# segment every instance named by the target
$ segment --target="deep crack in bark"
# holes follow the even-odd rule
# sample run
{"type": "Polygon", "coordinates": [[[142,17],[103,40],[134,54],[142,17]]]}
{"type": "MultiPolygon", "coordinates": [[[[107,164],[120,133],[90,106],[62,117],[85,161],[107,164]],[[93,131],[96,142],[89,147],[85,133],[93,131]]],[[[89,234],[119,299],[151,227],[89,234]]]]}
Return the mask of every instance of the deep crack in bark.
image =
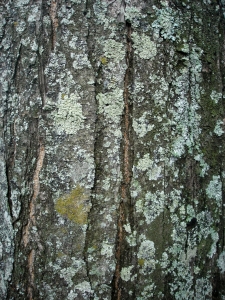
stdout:
{"type": "Polygon", "coordinates": [[[126,22],[127,38],[126,60],[127,68],[125,73],[124,82],[124,91],[123,95],[124,99],[124,111],[122,123],[122,133],[123,137],[122,146],[122,172],[123,176],[120,189],[121,199],[119,207],[117,228],[118,228],[117,236],[116,255],[116,265],[114,277],[112,285],[112,299],[118,299],[116,300],[124,299],[122,290],[121,279],[121,270],[123,266],[125,261],[129,260],[132,255],[129,255],[127,247],[126,238],[127,233],[126,232],[124,226],[128,221],[133,228],[133,209],[131,201],[130,187],[132,176],[133,154],[132,143],[132,102],[130,98],[130,86],[133,80],[132,70],[133,58],[133,54],[132,43],[131,38],[132,28],[130,23],[126,22]]]}

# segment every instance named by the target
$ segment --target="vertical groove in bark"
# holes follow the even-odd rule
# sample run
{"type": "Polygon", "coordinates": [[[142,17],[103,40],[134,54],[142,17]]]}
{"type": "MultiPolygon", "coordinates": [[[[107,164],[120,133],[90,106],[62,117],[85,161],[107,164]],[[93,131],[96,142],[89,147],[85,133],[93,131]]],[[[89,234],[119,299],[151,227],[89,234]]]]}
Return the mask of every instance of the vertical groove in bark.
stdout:
{"type": "Polygon", "coordinates": [[[16,86],[17,90],[19,90],[18,81],[18,77],[20,65],[21,58],[22,48],[22,43],[21,45],[20,43],[19,48],[15,64],[14,73],[12,77],[12,79],[15,83],[15,88],[16,86]]]}
{"type": "Polygon", "coordinates": [[[123,294],[121,282],[121,270],[125,260],[127,260],[126,256],[129,256],[126,249],[126,233],[124,227],[125,223],[129,221],[132,229],[133,225],[133,211],[132,207],[130,191],[130,187],[132,176],[133,155],[132,144],[132,102],[130,98],[130,94],[129,89],[132,82],[132,68],[133,52],[131,38],[132,28],[130,23],[126,22],[127,37],[126,61],[127,67],[124,80],[124,112],[122,122],[122,134],[123,138],[122,145],[122,172],[123,176],[120,191],[121,195],[121,199],[119,207],[117,228],[118,227],[117,237],[116,254],[116,265],[112,289],[112,299],[123,299],[123,294]]]}
{"type": "Polygon", "coordinates": [[[13,158],[10,158],[6,159],[6,171],[7,187],[7,198],[9,209],[10,215],[13,223],[14,219],[13,216],[13,212],[11,194],[11,182],[10,184],[11,172],[12,164],[14,159],[14,155],[13,153],[13,158]]]}
{"type": "Polygon", "coordinates": [[[42,101],[42,107],[46,106],[45,105],[46,99],[46,82],[45,78],[43,62],[42,58],[40,54],[38,54],[39,62],[38,68],[39,76],[38,75],[39,79],[39,88],[42,101]]]}
{"type": "MultiPolygon", "coordinates": [[[[23,234],[23,242],[25,247],[27,247],[32,238],[31,237],[31,232],[32,226],[36,226],[36,219],[35,215],[36,205],[36,201],[40,190],[39,175],[43,165],[43,162],[45,154],[45,148],[42,142],[40,140],[39,145],[39,149],[36,167],[33,177],[33,193],[29,206],[29,211],[28,222],[24,229],[23,234]]],[[[27,292],[29,299],[29,300],[33,300],[34,278],[35,277],[34,268],[35,257],[36,251],[32,248],[28,256],[28,269],[29,279],[28,283],[27,292]]],[[[41,251],[42,247],[40,243],[38,233],[34,240],[38,243],[38,247],[41,251]]]]}

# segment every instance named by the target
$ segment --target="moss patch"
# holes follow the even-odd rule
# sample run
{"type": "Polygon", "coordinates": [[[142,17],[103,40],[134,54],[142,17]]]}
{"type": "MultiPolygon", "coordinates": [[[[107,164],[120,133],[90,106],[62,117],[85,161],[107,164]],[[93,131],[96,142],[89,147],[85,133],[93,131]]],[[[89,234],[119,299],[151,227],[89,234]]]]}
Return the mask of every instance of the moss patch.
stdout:
{"type": "Polygon", "coordinates": [[[77,224],[83,225],[87,223],[87,218],[90,207],[90,206],[85,203],[87,199],[87,195],[85,195],[84,190],[84,189],[79,186],[76,187],[76,188],[72,190],[70,194],[64,195],[57,200],[55,206],[56,211],[61,215],[67,218],[71,221],[77,224]]]}

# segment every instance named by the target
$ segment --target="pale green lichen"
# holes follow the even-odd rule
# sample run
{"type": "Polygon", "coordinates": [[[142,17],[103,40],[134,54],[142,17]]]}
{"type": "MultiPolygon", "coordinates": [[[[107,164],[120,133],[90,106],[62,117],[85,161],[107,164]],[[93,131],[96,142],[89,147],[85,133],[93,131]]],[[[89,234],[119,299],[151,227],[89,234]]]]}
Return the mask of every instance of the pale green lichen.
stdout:
{"type": "Polygon", "coordinates": [[[139,81],[135,78],[134,79],[134,92],[133,90],[134,103],[137,103],[138,104],[145,100],[145,97],[141,96],[140,97],[140,93],[144,91],[145,89],[143,82],[139,81]]]}
{"type": "Polygon", "coordinates": [[[41,11],[38,10],[40,9],[36,6],[32,8],[30,13],[28,17],[28,22],[37,22],[37,19],[40,18],[41,11]]]}
{"type": "Polygon", "coordinates": [[[140,26],[140,20],[143,20],[146,16],[141,12],[141,8],[139,8],[131,6],[126,6],[124,14],[125,20],[129,21],[132,25],[133,28],[138,28],[136,27],[140,26]]]}
{"type": "MultiPolygon", "coordinates": [[[[205,249],[205,245],[208,245],[206,249],[207,256],[211,258],[216,254],[216,245],[218,242],[218,233],[213,228],[213,223],[214,221],[211,215],[208,211],[203,211],[199,214],[195,214],[195,209],[192,205],[188,205],[186,211],[187,222],[191,220],[194,216],[198,222],[199,231],[192,231],[190,236],[187,236],[186,222],[180,222],[180,218],[174,214],[172,219],[174,224],[173,232],[171,236],[173,240],[173,245],[167,249],[167,253],[172,254],[172,260],[170,257],[171,264],[166,261],[167,257],[164,253],[160,262],[165,269],[165,272],[172,273],[174,274],[174,281],[170,284],[171,292],[174,295],[175,299],[187,299],[187,297],[195,299],[204,299],[211,296],[212,288],[211,284],[208,280],[211,276],[209,271],[206,278],[201,278],[201,283],[200,280],[196,286],[195,292],[192,288],[194,277],[191,271],[193,261],[200,252],[200,243],[205,249]],[[185,251],[185,244],[186,242],[188,247],[185,251]],[[204,283],[207,288],[204,289],[202,283],[204,283]],[[199,298],[200,293],[202,298],[199,298]]],[[[198,274],[200,270],[198,266],[195,266],[194,270],[194,274],[198,274]]],[[[182,197],[179,202],[182,202],[182,197]]]]}
{"type": "Polygon", "coordinates": [[[217,264],[219,268],[221,273],[224,273],[225,271],[225,251],[221,252],[219,257],[217,261],[217,264]]]}
{"type": "MultiPolygon", "coordinates": [[[[186,54],[189,54],[190,50],[190,46],[187,42],[186,39],[183,39],[183,43],[176,48],[177,50],[182,52],[186,54]]],[[[184,61],[185,61],[185,60],[183,57],[184,61]]]]}
{"type": "Polygon", "coordinates": [[[22,19],[21,21],[17,22],[14,23],[14,25],[16,29],[16,31],[20,34],[22,34],[26,28],[27,26],[26,21],[25,23],[22,19]]]}
{"type": "Polygon", "coordinates": [[[134,169],[134,176],[135,178],[139,176],[141,173],[146,172],[147,177],[148,175],[149,180],[158,180],[159,178],[162,174],[162,168],[161,166],[157,164],[157,162],[152,160],[149,155],[148,153],[143,156],[144,157],[139,159],[137,165],[134,169]]]}
{"type": "Polygon", "coordinates": [[[91,286],[89,282],[88,281],[84,281],[74,286],[74,289],[77,290],[81,291],[83,293],[90,293],[88,294],[92,293],[91,286]]]}
{"type": "Polygon", "coordinates": [[[124,46],[122,43],[118,42],[113,39],[108,39],[103,42],[103,52],[105,57],[111,59],[115,60],[117,62],[124,59],[125,57],[125,51],[124,46]]]}
{"type": "Polygon", "coordinates": [[[73,67],[75,70],[80,69],[82,69],[86,67],[90,68],[91,66],[91,65],[88,58],[87,54],[79,54],[71,53],[71,57],[73,60],[73,67]]]}
{"type": "Polygon", "coordinates": [[[50,25],[51,23],[51,19],[48,15],[44,15],[46,16],[43,16],[43,24],[46,25],[50,25]]]}
{"type": "Polygon", "coordinates": [[[197,146],[199,142],[197,142],[201,132],[200,121],[202,116],[198,113],[199,107],[199,102],[201,90],[199,85],[202,79],[201,74],[201,67],[202,69],[201,58],[202,50],[197,47],[195,47],[191,50],[188,65],[184,66],[179,76],[177,76],[174,82],[176,99],[175,104],[174,102],[175,109],[170,110],[173,117],[170,122],[172,126],[176,126],[176,131],[171,133],[174,138],[172,149],[172,154],[176,157],[180,157],[184,154],[187,148],[189,153],[193,153],[194,150],[199,150],[197,146]],[[187,99],[189,89],[189,85],[187,84],[190,79],[192,83],[191,92],[192,100],[190,104],[187,99]]]}
{"type": "Polygon", "coordinates": [[[107,10],[107,3],[105,2],[100,2],[99,0],[94,2],[93,8],[95,15],[96,20],[98,24],[104,24],[104,27],[107,28],[109,24],[108,24],[109,22],[106,16],[107,10]]]}
{"type": "Polygon", "coordinates": [[[218,232],[216,232],[212,227],[210,230],[210,233],[212,241],[211,247],[209,253],[206,255],[210,258],[211,258],[216,254],[217,250],[217,244],[219,239],[219,235],[218,232]]]}
{"type": "Polygon", "coordinates": [[[104,114],[105,117],[110,120],[116,123],[120,122],[121,114],[122,116],[124,102],[123,101],[123,90],[118,88],[117,87],[114,91],[106,93],[99,93],[96,97],[96,98],[99,102],[98,113],[100,114],[104,114]]]}
{"type": "Polygon", "coordinates": [[[169,39],[170,40],[175,41],[177,36],[176,33],[180,23],[175,11],[170,7],[168,5],[167,7],[168,3],[166,3],[165,7],[161,9],[156,8],[158,7],[153,6],[156,12],[157,19],[152,23],[152,27],[154,30],[155,36],[157,37],[161,36],[165,39],[169,39]]]}
{"type": "Polygon", "coordinates": [[[214,133],[218,136],[222,136],[224,133],[224,122],[219,120],[216,122],[216,125],[214,129],[214,133]]]}
{"type": "Polygon", "coordinates": [[[221,207],[222,195],[222,184],[220,176],[216,176],[214,175],[212,179],[208,185],[206,189],[206,193],[209,198],[212,199],[216,200],[216,204],[219,206],[217,207],[221,207]]]}
{"type": "Polygon", "coordinates": [[[212,293],[212,286],[210,281],[210,277],[208,278],[204,278],[204,277],[196,280],[195,291],[196,289],[195,298],[193,299],[203,300],[208,299],[206,298],[211,299],[212,293]]]}
{"type": "Polygon", "coordinates": [[[222,98],[222,93],[218,92],[214,90],[213,90],[210,95],[211,99],[217,104],[222,98]]]}
{"type": "Polygon", "coordinates": [[[137,296],[136,300],[145,300],[151,298],[149,297],[154,297],[153,290],[154,292],[155,285],[153,282],[152,284],[148,284],[148,285],[144,287],[143,291],[141,291],[141,296],[137,296]]]}
{"type": "Polygon", "coordinates": [[[154,84],[155,89],[151,94],[152,98],[154,101],[154,102],[156,106],[161,108],[165,107],[166,103],[166,100],[165,100],[168,96],[169,85],[165,78],[161,76],[157,76],[156,74],[151,74],[149,77],[151,83],[154,84]],[[160,87],[158,84],[160,81],[160,87]]]}
{"type": "Polygon", "coordinates": [[[68,134],[76,134],[78,130],[82,129],[83,128],[83,124],[84,118],[82,111],[82,105],[77,101],[80,101],[80,97],[77,93],[73,93],[68,96],[69,95],[64,95],[62,94],[58,107],[58,109],[57,113],[54,113],[53,116],[57,130],[60,133],[65,132],[68,134]]]}
{"type": "Polygon", "coordinates": [[[72,287],[73,285],[73,280],[72,280],[75,275],[77,272],[77,270],[73,267],[69,267],[67,268],[61,268],[59,274],[60,278],[63,278],[65,280],[69,287],[72,287]]]}
{"type": "Polygon", "coordinates": [[[129,281],[131,278],[131,270],[132,270],[134,266],[131,266],[127,267],[123,267],[121,270],[121,274],[120,272],[121,279],[125,281],[129,281]]]}
{"type": "Polygon", "coordinates": [[[131,233],[131,227],[129,223],[127,224],[126,224],[123,226],[124,228],[127,233],[131,233]]]}
{"type": "Polygon", "coordinates": [[[114,245],[110,244],[109,245],[106,241],[105,243],[102,243],[101,254],[102,255],[103,255],[107,258],[112,257],[113,255],[114,245]]]}
{"type": "Polygon", "coordinates": [[[195,160],[199,162],[201,169],[200,174],[198,174],[202,177],[204,177],[207,173],[209,169],[209,166],[205,161],[203,157],[203,154],[197,154],[194,158],[195,160]]]}
{"type": "Polygon", "coordinates": [[[21,44],[24,46],[28,47],[30,43],[30,37],[25,37],[27,38],[22,38],[21,40],[21,44]]]}
{"type": "Polygon", "coordinates": [[[144,214],[146,223],[149,224],[159,215],[163,212],[165,203],[165,196],[163,191],[156,191],[155,193],[147,192],[145,196],[145,199],[140,199],[136,201],[136,210],[138,213],[142,213],[144,214]]]}
{"type": "Polygon", "coordinates": [[[65,25],[64,24],[68,26],[69,24],[73,24],[74,20],[73,19],[76,11],[71,3],[66,4],[69,5],[70,5],[70,9],[67,8],[65,4],[60,6],[58,6],[57,12],[57,16],[60,20],[60,24],[63,25],[65,25]]]}
{"type": "Polygon", "coordinates": [[[14,4],[16,8],[17,7],[19,8],[25,6],[31,1],[27,0],[16,0],[14,4]]]}
{"type": "Polygon", "coordinates": [[[183,252],[182,253],[180,257],[180,260],[184,262],[184,264],[188,267],[192,260],[194,260],[195,256],[196,258],[197,252],[197,247],[189,247],[191,246],[187,247],[186,252],[187,253],[183,252]]]}
{"type": "Polygon", "coordinates": [[[161,268],[166,270],[169,264],[169,258],[167,252],[163,252],[162,255],[162,259],[161,257],[160,264],[161,268]]]}
{"type": "Polygon", "coordinates": [[[149,274],[153,272],[155,268],[157,261],[157,260],[155,257],[155,246],[153,241],[148,240],[143,236],[145,235],[141,235],[140,238],[142,240],[138,250],[137,256],[139,261],[143,260],[143,263],[139,264],[141,267],[140,273],[145,274],[145,273],[149,274]]]}
{"type": "Polygon", "coordinates": [[[82,0],[71,0],[72,3],[78,4],[82,3],[82,0]]]}
{"type": "Polygon", "coordinates": [[[180,299],[184,300],[189,299],[193,299],[194,297],[194,291],[192,286],[193,278],[193,277],[189,269],[185,264],[186,263],[174,259],[171,266],[170,271],[171,272],[175,275],[176,273],[176,275],[172,283],[170,283],[170,293],[175,296],[173,297],[176,299],[180,299]]]}
{"type": "Polygon", "coordinates": [[[128,244],[132,247],[136,246],[137,244],[137,231],[132,231],[134,232],[128,232],[130,233],[126,236],[126,240],[128,244]]]}
{"type": "Polygon", "coordinates": [[[106,190],[107,192],[110,188],[111,182],[111,179],[110,178],[106,178],[103,183],[102,185],[102,189],[106,190]]]}
{"type": "Polygon", "coordinates": [[[135,55],[136,53],[140,58],[145,59],[151,59],[155,57],[157,53],[157,50],[156,45],[154,41],[152,41],[150,37],[144,34],[140,34],[136,32],[133,32],[131,36],[132,38],[133,43],[133,47],[135,51],[135,55]]]}
{"type": "Polygon", "coordinates": [[[149,124],[148,118],[148,112],[146,112],[139,118],[133,119],[133,123],[132,125],[134,130],[139,137],[144,137],[147,133],[153,129],[155,125],[153,124],[149,124]]]}
{"type": "Polygon", "coordinates": [[[61,264],[63,263],[63,257],[64,257],[64,262],[65,262],[66,257],[62,256],[62,260],[61,262],[58,258],[57,260],[58,264],[54,264],[50,263],[48,267],[53,268],[53,271],[57,273],[66,283],[67,285],[70,289],[70,291],[69,291],[66,299],[74,299],[76,298],[73,298],[78,296],[78,291],[85,295],[86,294],[91,294],[92,292],[91,287],[89,282],[85,281],[83,281],[79,283],[75,279],[76,274],[77,274],[84,268],[85,264],[83,260],[76,259],[75,257],[71,257],[71,265],[68,267],[64,268],[63,269],[61,264]]]}
{"type": "Polygon", "coordinates": [[[37,52],[38,48],[38,43],[37,45],[36,40],[33,40],[30,45],[31,46],[31,50],[35,52],[37,52]]]}
{"type": "MultiPolygon", "coordinates": [[[[70,56],[73,61],[73,67],[76,71],[78,69],[80,70],[84,68],[91,68],[91,66],[90,62],[88,58],[87,49],[87,44],[85,40],[81,40],[78,36],[73,36],[71,40],[69,42],[69,46],[72,50],[72,53],[71,51],[70,56]]],[[[72,20],[71,22],[73,22],[72,20]]]]}
{"type": "Polygon", "coordinates": [[[203,0],[204,4],[207,5],[211,4],[211,0],[203,0]]]}

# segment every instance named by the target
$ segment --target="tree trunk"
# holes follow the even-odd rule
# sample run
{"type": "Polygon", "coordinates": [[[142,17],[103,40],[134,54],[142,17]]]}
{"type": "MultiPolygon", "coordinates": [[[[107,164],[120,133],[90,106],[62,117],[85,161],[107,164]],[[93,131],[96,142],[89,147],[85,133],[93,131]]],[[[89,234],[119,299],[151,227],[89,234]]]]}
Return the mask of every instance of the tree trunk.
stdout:
{"type": "Polygon", "coordinates": [[[225,177],[224,128],[225,122],[224,99],[225,61],[225,0],[180,0],[104,0],[6,0],[1,2],[1,80],[0,185],[1,209],[0,213],[1,237],[0,250],[1,270],[0,299],[47,299],[118,299],[225,299],[225,252],[224,237],[225,177]]]}

